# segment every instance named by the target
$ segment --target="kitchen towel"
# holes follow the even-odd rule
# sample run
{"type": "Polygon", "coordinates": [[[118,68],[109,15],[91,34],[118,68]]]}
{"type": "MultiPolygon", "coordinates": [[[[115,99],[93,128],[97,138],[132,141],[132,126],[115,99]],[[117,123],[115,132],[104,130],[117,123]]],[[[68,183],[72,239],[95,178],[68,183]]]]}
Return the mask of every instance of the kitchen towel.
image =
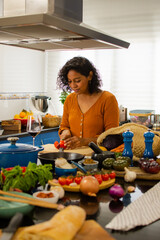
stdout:
{"type": "Polygon", "coordinates": [[[108,223],[105,227],[111,229],[118,230],[127,231],[136,227],[137,226],[144,226],[149,224],[159,219],[160,219],[160,183],[159,181],[156,185],[149,190],[136,200],[130,204],[125,208],[108,223]]]}

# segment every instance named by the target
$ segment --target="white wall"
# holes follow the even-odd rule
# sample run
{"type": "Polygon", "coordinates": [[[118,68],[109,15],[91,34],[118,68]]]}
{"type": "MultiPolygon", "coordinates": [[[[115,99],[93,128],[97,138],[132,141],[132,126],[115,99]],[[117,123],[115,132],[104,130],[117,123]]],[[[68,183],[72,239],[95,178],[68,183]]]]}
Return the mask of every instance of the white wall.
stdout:
{"type": "Polygon", "coordinates": [[[28,108],[28,100],[21,98],[22,92],[24,96],[25,95],[30,95],[43,92],[46,90],[44,78],[45,74],[45,55],[43,52],[14,47],[0,45],[0,107],[1,111],[0,116],[0,120],[8,119],[13,118],[15,114],[22,110],[24,108],[28,108]],[[20,98],[12,99],[12,95],[15,95],[20,98]]]}

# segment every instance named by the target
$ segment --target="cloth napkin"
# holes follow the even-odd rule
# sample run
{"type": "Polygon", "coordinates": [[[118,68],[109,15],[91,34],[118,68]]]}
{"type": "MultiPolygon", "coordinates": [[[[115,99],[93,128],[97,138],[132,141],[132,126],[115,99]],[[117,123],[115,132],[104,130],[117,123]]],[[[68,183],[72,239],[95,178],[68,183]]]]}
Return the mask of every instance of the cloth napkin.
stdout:
{"type": "Polygon", "coordinates": [[[157,184],[129,205],[125,208],[108,223],[105,227],[111,229],[118,230],[127,231],[136,227],[137,226],[144,226],[149,224],[159,219],[160,219],[160,182],[157,183],[157,184]]]}

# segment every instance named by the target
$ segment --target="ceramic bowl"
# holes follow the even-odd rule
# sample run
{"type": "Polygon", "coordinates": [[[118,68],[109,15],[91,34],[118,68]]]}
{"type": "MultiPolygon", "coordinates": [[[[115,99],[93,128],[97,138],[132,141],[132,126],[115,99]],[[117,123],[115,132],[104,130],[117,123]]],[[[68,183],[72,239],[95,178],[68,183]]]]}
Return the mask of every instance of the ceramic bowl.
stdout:
{"type": "Polygon", "coordinates": [[[85,163],[85,161],[86,159],[79,161],[78,163],[82,165],[87,171],[90,171],[98,168],[98,164],[99,162],[95,160],[93,160],[93,163],[85,163]]]}
{"type": "Polygon", "coordinates": [[[59,194],[55,191],[38,191],[34,193],[33,192],[33,197],[39,200],[45,201],[51,203],[57,203],[57,202],[59,198],[59,194]],[[43,192],[45,196],[46,195],[50,193],[51,193],[55,196],[51,197],[38,197],[37,195],[41,193],[42,194],[43,192]]]}
{"type": "Polygon", "coordinates": [[[60,168],[55,166],[55,172],[58,177],[63,176],[67,176],[71,175],[75,176],[77,173],[77,167],[70,169],[66,169],[60,168]]]}

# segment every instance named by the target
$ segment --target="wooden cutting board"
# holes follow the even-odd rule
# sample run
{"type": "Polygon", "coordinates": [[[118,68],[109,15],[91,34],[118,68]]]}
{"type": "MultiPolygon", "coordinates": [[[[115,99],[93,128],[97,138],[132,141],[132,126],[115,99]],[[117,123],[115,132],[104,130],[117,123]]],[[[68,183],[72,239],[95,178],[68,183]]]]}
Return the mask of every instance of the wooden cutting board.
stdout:
{"type": "MultiPolygon", "coordinates": [[[[160,180],[160,172],[156,174],[153,174],[147,173],[142,170],[138,167],[129,167],[128,169],[131,171],[135,172],[137,175],[137,179],[141,179],[152,180],[160,180]]],[[[116,175],[116,177],[124,177],[125,173],[124,171],[115,171],[116,175]]]]}
{"type": "MultiPolygon", "coordinates": [[[[84,146],[82,147],[71,150],[64,150],[64,152],[70,152],[77,153],[87,156],[91,156],[93,152],[93,151],[90,147],[84,146]]],[[[38,153],[42,154],[40,153],[54,152],[58,152],[60,151],[56,148],[55,148],[54,144],[45,144],[47,145],[43,145],[44,149],[44,150],[38,153]]]]}

